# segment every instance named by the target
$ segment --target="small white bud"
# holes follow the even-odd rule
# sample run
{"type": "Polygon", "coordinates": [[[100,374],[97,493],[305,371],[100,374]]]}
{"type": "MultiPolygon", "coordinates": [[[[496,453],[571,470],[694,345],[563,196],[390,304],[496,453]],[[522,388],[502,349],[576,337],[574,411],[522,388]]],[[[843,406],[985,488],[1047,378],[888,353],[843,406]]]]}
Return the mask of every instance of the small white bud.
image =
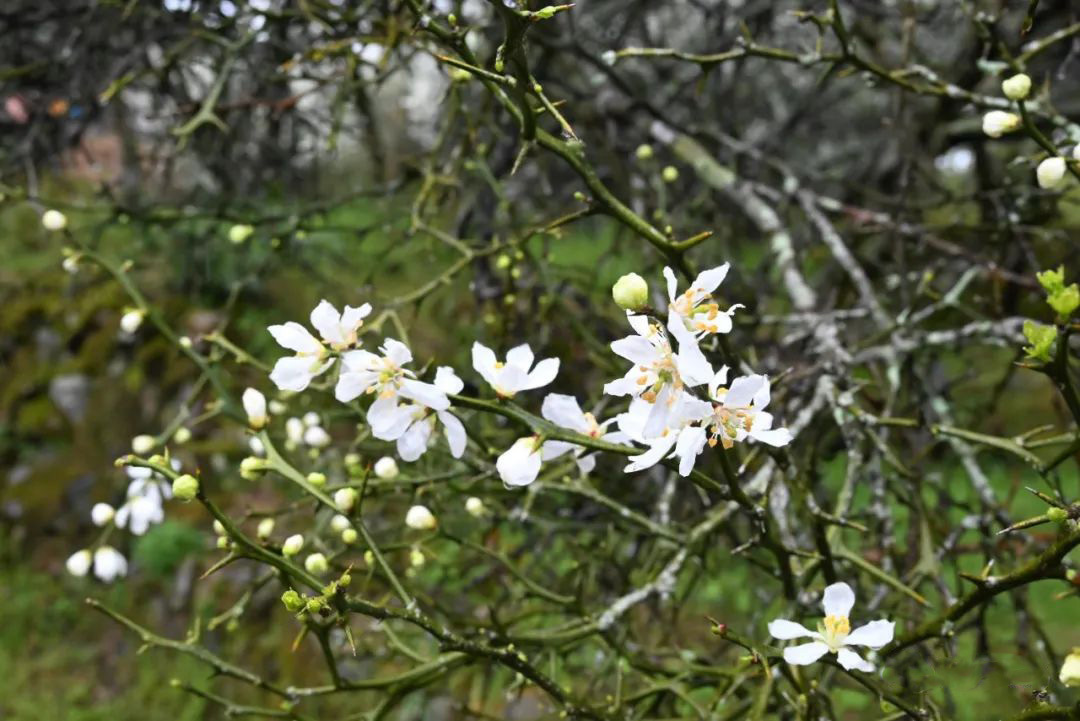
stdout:
{"type": "Polygon", "coordinates": [[[313,448],[323,448],[329,445],[332,440],[327,431],[320,426],[311,426],[304,430],[303,435],[303,440],[305,444],[313,448]]]}
{"type": "Polygon", "coordinates": [[[303,442],[304,428],[303,421],[297,417],[291,417],[286,420],[285,428],[287,440],[294,444],[299,444],[303,442]]]}
{"type": "Polygon", "coordinates": [[[132,309],[127,311],[121,316],[120,323],[120,328],[127,334],[132,335],[136,333],[144,320],[145,315],[145,311],[141,309],[132,309]]]}
{"type": "Polygon", "coordinates": [[[425,557],[421,549],[413,548],[410,553],[410,564],[414,567],[421,567],[425,562],[425,557]]]}
{"type": "Polygon", "coordinates": [[[144,455],[152,451],[157,445],[156,439],[152,436],[147,434],[143,434],[133,437],[131,445],[132,449],[135,454],[144,455]]]}
{"type": "Polygon", "coordinates": [[[1066,172],[1066,162],[1064,158],[1060,157],[1050,157],[1039,163],[1036,170],[1036,174],[1038,185],[1044,189],[1051,189],[1057,186],[1063,179],[1066,172]]]}
{"type": "Polygon", "coordinates": [[[410,507],[406,515],[405,522],[408,527],[418,530],[431,530],[437,527],[437,519],[427,507],[422,505],[415,505],[410,507]]]}
{"type": "Polygon", "coordinates": [[[107,525],[112,521],[115,515],[115,509],[110,505],[106,503],[96,503],[91,510],[91,519],[94,525],[100,527],[107,525]]]}
{"type": "Polygon", "coordinates": [[[625,310],[636,311],[641,309],[648,303],[648,284],[641,276],[635,273],[629,273],[619,278],[612,288],[612,296],[616,304],[625,310]]]}
{"type": "Polygon", "coordinates": [[[62,262],[62,266],[63,270],[70,274],[76,274],[79,269],[79,256],[75,255],[71,255],[64,258],[62,262]]]}
{"type": "Polygon", "coordinates": [[[1068,687],[1080,687],[1080,647],[1075,647],[1066,657],[1060,671],[1059,678],[1062,684],[1068,687]]]}
{"type": "Polygon", "coordinates": [[[331,519],[330,526],[333,531],[340,533],[349,528],[351,528],[351,523],[347,517],[341,514],[335,514],[331,519]]]}
{"type": "Polygon", "coordinates": [[[44,228],[50,231],[59,231],[64,229],[67,225],[67,217],[61,212],[54,209],[49,209],[44,212],[41,218],[41,222],[44,228]]]}
{"type": "Polygon", "coordinates": [[[1024,73],[1020,73],[1007,78],[1002,83],[1002,89],[1003,93],[1008,99],[1016,101],[1023,100],[1028,96],[1032,86],[1032,82],[1030,77],[1024,73]]]}
{"type": "Polygon", "coordinates": [[[304,425],[309,427],[322,425],[318,413],[313,411],[309,411],[301,418],[304,425]]]}
{"type": "Polygon", "coordinates": [[[99,579],[107,583],[127,574],[128,567],[126,558],[112,546],[101,546],[94,553],[93,559],[94,573],[99,579]]]}
{"type": "Polygon", "coordinates": [[[214,519],[212,526],[214,531],[216,535],[221,536],[226,536],[227,532],[225,528],[218,519],[214,519]]]}
{"type": "Polygon", "coordinates": [[[267,462],[263,459],[251,456],[243,458],[240,464],[240,473],[241,477],[247,480],[254,480],[258,478],[260,473],[266,470],[268,466],[267,462]]]}
{"type": "Polygon", "coordinates": [[[248,440],[249,450],[256,456],[261,457],[265,456],[265,447],[260,438],[252,435],[248,440]]]}
{"type": "Polygon", "coordinates": [[[271,414],[276,415],[284,415],[287,411],[287,405],[283,402],[274,398],[273,400],[269,401],[268,407],[271,414]]]}
{"type": "Polygon", "coordinates": [[[248,387],[242,394],[242,404],[248,418],[248,422],[251,427],[256,430],[262,429],[268,422],[266,397],[256,389],[248,387]]]}
{"type": "Polygon", "coordinates": [[[308,572],[316,575],[325,573],[328,569],[328,563],[326,557],[321,553],[313,553],[306,557],[304,564],[308,572]]]}
{"type": "Polygon", "coordinates": [[[618,57],[616,51],[610,49],[603,52],[601,57],[602,62],[609,66],[613,66],[617,61],[618,57]]]}
{"type": "Polygon", "coordinates": [[[485,507],[481,499],[477,497],[469,497],[465,503],[465,510],[471,515],[478,518],[484,515],[485,511],[485,507]]]}
{"type": "Polygon", "coordinates": [[[370,567],[374,565],[375,559],[373,552],[369,550],[366,550],[363,555],[363,560],[365,564],[370,567]]]}
{"type": "Polygon", "coordinates": [[[262,540],[266,540],[272,535],[275,525],[275,520],[271,517],[267,517],[260,521],[257,527],[257,537],[262,540]]]}
{"type": "Polygon", "coordinates": [[[86,576],[90,569],[93,559],[91,552],[87,548],[76,552],[69,557],[66,562],[66,569],[72,575],[78,577],[82,577],[86,576]]]}
{"type": "Polygon", "coordinates": [[[983,116],[982,126],[983,132],[988,136],[992,138],[997,138],[1007,133],[1014,131],[1020,127],[1022,121],[1019,115],[999,110],[995,110],[987,113],[983,116]]]}
{"type": "Polygon", "coordinates": [[[358,498],[358,494],[356,490],[352,488],[342,488],[334,492],[333,500],[338,509],[344,512],[350,511],[355,505],[358,498]]]}
{"type": "Polygon", "coordinates": [[[181,425],[174,433],[172,439],[174,443],[182,445],[191,440],[192,432],[186,427],[181,425]]]}
{"type": "Polygon", "coordinates": [[[399,469],[394,458],[389,456],[384,456],[377,461],[374,466],[374,473],[379,479],[389,480],[397,477],[399,473],[399,469]]]}
{"type": "Polygon", "coordinates": [[[300,552],[304,545],[304,537],[298,533],[287,538],[282,545],[282,553],[286,556],[294,556],[300,552]]]}
{"type": "Polygon", "coordinates": [[[194,345],[190,337],[186,335],[178,337],[178,342],[180,346],[184,348],[189,349],[194,345]]]}
{"type": "Polygon", "coordinates": [[[341,531],[341,538],[342,542],[348,545],[352,545],[356,543],[358,539],[358,532],[353,528],[347,528],[341,531]]]}
{"type": "Polygon", "coordinates": [[[251,225],[241,224],[237,224],[230,227],[228,234],[229,241],[234,244],[240,244],[244,242],[254,233],[254,229],[251,225]]]}

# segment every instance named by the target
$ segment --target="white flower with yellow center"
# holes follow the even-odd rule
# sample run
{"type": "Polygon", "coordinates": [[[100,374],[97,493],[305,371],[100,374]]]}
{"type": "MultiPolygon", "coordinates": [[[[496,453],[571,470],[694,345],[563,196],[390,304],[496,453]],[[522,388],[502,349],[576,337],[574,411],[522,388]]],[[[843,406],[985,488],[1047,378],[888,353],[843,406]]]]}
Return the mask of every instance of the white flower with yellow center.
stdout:
{"type": "Polygon", "coordinates": [[[732,328],[731,317],[738,308],[745,307],[740,304],[733,305],[725,311],[721,311],[718,304],[712,301],[712,294],[725,278],[729,270],[730,264],[726,263],[718,267],[701,272],[687,290],[680,294],[677,291],[677,280],[671,268],[665,267],[663,271],[666,280],[669,299],[669,313],[668,328],[681,344],[684,330],[699,338],[709,334],[721,334],[730,332],[732,328]]]}
{"type": "Polygon", "coordinates": [[[500,396],[506,398],[513,397],[517,392],[539,388],[550,384],[557,375],[560,363],[557,358],[544,359],[533,365],[535,358],[530,346],[526,343],[511,349],[507,353],[505,362],[498,361],[494,351],[475,341],[472,347],[472,360],[474,368],[495,391],[500,396]]]}
{"type": "MultiPolygon", "coordinates": [[[[434,436],[437,423],[442,425],[447,443],[454,458],[459,458],[464,454],[467,438],[465,430],[460,420],[448,410],[433,410],[423,405],[412,404],[400,407],[402,420],[398,420],[388,428],[379,429],[386,434],[392,435],[397,434],[396,441],[398,455],[405,461],[415,461],[426,452],[434,436]],[[403,422],[405,428],[399,428],[403,422]]],[[[464,385],[462,381],[450,367],[442,366],[437,369],[434,381],[434,386],[449,396],[460,393],[464,385]]],[[[394,438],[385,438],[378,436],[384,440],[394,440],[394,438]]]]}
{"type": "Polygon", "coordinates": [[[768,627],[769,633],[775,638],[783,640],[807,637],[816,639],[810,643],[784,648],[784,660],[793,665],[807,665],[816,661],[827,653],[836,653],[838,663],[845,669],[872,672],[875,666],[847,647],[859,645],[877,650],[893,640],[895,623],[884,620],[872,621],[852,631],[849,616],[855,600],[855,594],[848,584],[841,582],[826,587],[823,596],[823,604],[826,616],[818,631],[811,631],[800,624],[788,620],[778,619],[771,622],[768,627]]]}
{"type": "Polygon", "coordinates": [[[644,316],[627,314],[628,320],[637,334],[616,341],[611,344],[612,351],[635,364],[624,377],[606,384],[604,390],[608,395],[640,397],[651,404],[650,412],[642,432],[642,438],[655,438],[669,428],[668,418],[684,394],[682,389],[707,383],[713,376],[712,368],[697,347],[696,341],[680,345],[680,353],[674,352],[666,334],[658,324],[652,323],[644,316]]]}
{"type": "Polygon", "coordinates": [[[679,473],[683,476],[689,476],[700,448],[695,446],[695,440],[704,433],[702,428],[694,424],[708,417],[712,406],[686,393],[679,393],[660,433],[649,436],[644,431],[651,420],[653,407],[639,397],[632,402],[627,412],[619,415],[617,419],[620,430],[634,442],[646,445],[648,449],[642,454],[630,457],[630,462],[623,471],[629,473],[646,469],[670,457],[679,457],[679,473]]]}
{"type": "MultiPolygon", "coordinates": [[[[629,437],[621,431],[607,432],[607,427],[618,419],[614,418],[599,423],[592,413],[582,411],[578,402],[573,396],[558,394],[549,394],[544,398],[541,414],[547,420],[560,426],[597,440],[614,443],[624,443],[629,441],[629,437]]],[[[590,473],[595,467],[595,454],[583,455],[589,452],[587,448],[565,441],[550,440],[543,443],[542,456],[544,461],[555,459],[569,452],[573,452],[578,466],[582,473],[590,473]]]]}
{"type": "Polygon", "coordinates": [[[359,344],[358,333],[364,319],[371,311],[371,305],[366,303],[357,308],[346,306],[344,312],[339,313],[333,305],[323,299],[311,313],[309,320],[321,335],[321,341],[302,325],[293,321],[267,328],[279,345],[294,352],[295,356],[279,358],[269,378],[282,390],[299,391],[306,389],[312,379],[326,371],[334,363],[330,351],[340,351],[359,344]]]}
{"type": "Polygon", "coordinates": [[[712,418],[706,424],[710,431],[709,444],[714,446],[718,441],[725,449],[731,448],[733,444],[749,438],[777,447],[787,445],[794,438],[787,428],[772,429],[773,415],[764,411],[770,401],[770,383],[765,375],[742,376],[735,379],[728,388],[721,387],[727,380],[728,367],[719,370],[708,386],[709,396],[714,402],[712,418]]]}
{"type": "Polygon", "coordinates": [[[395,440],[408,425],[407,408],[399,405],[400,398],[405,398],[437,411],[446,411],[450,404],[445,392],[435,385],[417,380],[413,372],[402,367],[412,361],[412,354],[406,345],[397,340],[388,338],[379,349],[382,355],[363,350],[350,351],[342,355],[343,371],[334,390],[338,401],[348,402],[365,393],[375,394],[376,398],[367,411],[367,419],[375,436],[385,440],[395,440]]]}

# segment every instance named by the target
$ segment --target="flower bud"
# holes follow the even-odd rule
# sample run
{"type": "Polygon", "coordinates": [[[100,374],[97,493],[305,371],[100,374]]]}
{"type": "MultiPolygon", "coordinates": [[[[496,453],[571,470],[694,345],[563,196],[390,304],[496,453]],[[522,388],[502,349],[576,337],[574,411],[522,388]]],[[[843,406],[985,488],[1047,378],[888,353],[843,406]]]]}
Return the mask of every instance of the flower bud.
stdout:
{"type": "Polygon", "coordinates": [[[1049,520],[1056,523],[1061,523],[1068,519],[1068,512],[1064,509],[1056,507],[1052,507],[1047,510],[1046,515],[1049,520]]]}
{"type": "Polygon", "coordinates": [[[140,455],[144,455],[151,452],[157,446],[157,441],[152,435],[145,434],[135,436],[132,440],[131,446],[134,453],[140,455]]]}
{"type": "Polygon", "coordinates": [[[1065,659],[1062,666],[1059,677],[1062,684],[1068,687],[1080,687],[1080,647],[1075,647],[1065,659]]]}
{"type": "Polygon", "coordinates": [[[304,545],[304,537],[300,534],[294,534],[286,539],[282,546],[282,554],[286,556],[294,556],[300,552],[304,545]]]}
{"type": "Polygon", "coordinates": [[[983,116],[982,126],[983,132],[988,136],[992,138],[997,138],[1007,133],[1014,131],[1020,127],[1022,121],[1019,115],[999,110],[995,110],[987,113],[983,116]]]}
{"type": "Polygon", "coordinates": [[[62,264],[63,270],[70,274],[76,274],[79,269],[80,256],[76,255],[69,255],[63,259],[62,264]]]}
{"type": "Polygon", "coordinates": [[[269,400],[268,407],[270,414],[279,415],[284,415],[288,409],[286,404],[280,400],[277,399],[269,400]]]}
{"type": "Polygon", "coordinates": [[[194,345],[190,337],[186,335],[183,335],[178,338],[178,342],[181,347],[189,349],[194,345]]]}
{"type": "Polygon", "coordinates": [[[303,424],[308,427],[321,425],[321,421],[317,412],[309,411],[303,415],[302,420],[303,424]]]}
{"type": "Polygon", "coordinates": [[[307,475],[306,479],[308,483],[318,488],[325,486],[327,479],[326,475],[320,472],[312,472],[307,475]]]}
{"type": "Polygon", "coordinates": [[[485,508],[481,499],[477,497],[469,497],[465,503],[465,510],[471,515],[478,518],[482,516],[485,512],[485,508]]]}
{"type": "Polygon", "coordinates": [[[266,540],[272,535],[275,525],[275,521],[273,517],[268,517],[261,520],[258,525],[256,530],[257,536],[260,540],[266,540]]]}
{"type": "Polygon", "coordinates": [[[1037,184],[1044,189],[1051,189],[1057,186],[1063,179],[1067,168],[1065,159],[1061,157],[1051,157],[1045,159],[1039,163],[1036,170],[1037,184]]]}
{"type": "Polygon", "coordinates": [[[115,510],[111,505],[104,503],[96,503],[91,510],[91,519],[94,525],[100,527],[109,524],[113,519],[115,515],[115,510]]]}
{"type": "Polygon", "coordinates": [[[254,232],[254,228],[250,225],[244,224],[237,224],[230,227],[228,234],[229,241],[234,244],[240,244],[247,240],[254,232]]]}
{"type": "Polygon", "coordinates": [[[179,499],[185,501],[191,501],[197,496],[199,489],[199,483],[197,479],[189,474],[185,474],[176,478],[172,483],[172,488],[174,496],[179,499]]]}
{"type": "Polygon", "coordinates": [[[341,488],[334,493],[333,500],[338,509],[344,512],[350,511],[354,506],[358,498],[356,490],[349,488],[341,488]]]}
{"type": "Polygon", "coordinates": [[[421,549],[413,548],[410,553],[410,565],[413,567],[421,567],[425,562],[425,557],[421,549]]]}
{"type": "Polygon", "coordinates": [[[324,606],[322,599],[314,597],[307,600],[306,605],[306,610],[312,614],[320,612],[324,606]]]}
{"type": "Polygon", "coordinates": [[[354,545],[358,540],[358,532],[353,528],[347,528],[341,531],[341,541],[347,545],[354,545]]]}
{"type": "Polygon", "coordinates": [[[348,587],[351,583],[351,575],[346,572],[341,575],[338,581],[338,586],[342,588],[348,587]]]}
{"type": "Polygon", "coordinates": [[[304,607],[305,603],[299,593],[293,589],[289,589],[284,592],[281,597],[281,600],[288,611],[294,613],[299,611],[304,607]]]}
{"type": "Polygon", "coordinates": [[[174,443],[182,445],[191,440],[192,432],[186,427],[181,425],[174,433],[172,439],[174,443]]]}
{"type": "Polygon", "coordinates": [[[350,452],[343,457],[343,464],[348,468],[361,465],[362,460],[361,456],[358,453],[350,452]]]}
{"type": "Polygon", "coordinates": [[[49,209],[44,212],[41,218],[41,222],[44,228],[50,231],[59,231],[64,229],[67,224],[67,217],[61,212],[54,209],[49,209]]]}
{"type": "Polygon", "coordinates": [[[433,530],[437,525],[437,519],[428,508],[422,505],[414,505],[408,511],[406,515],[405,522],[408,527],[418,530],[433,530]]]}
{"type": "Polygon", "coordinates": [[[330,526],[333,531],[340,533],[347,529],[352,527],[351,523],[347,517],[341,514],[335,514],[331,519],[330,526]]]}
{"type": "Polygon", "coordinates": [[[261,472],[267,470],[268,464],[264,459],[248,456],[243,459],[240,464],[240,473],[241,477],[247,480],[255,480],[261,472]]]}
{"type": "Polygon", "coordinates": [[[1032,82],[1030,77],[1024,73],[1020,73],[1007,78],[1002,83],[1002,90],[1004,95],[1009,99],[1015,101],[1024,100],[1028,95],[1032,86],[1032,82]]]}
{"type": "Polygon", "coordinates": [[[373,566],[375,562],[375,558],[373,552],[368,550],[363,553],[363,560],[366,566],[373,566]]]}
{"type": "Polygon", "coordinates": [[[221,536],[226,536],[227,532],[225,528],[219,520],[215,519],[213,522],[212,527],[216,535],[221,536]]]}
{"type": "Polygon", "coordinates": [[[661,176],[664,182],[669,183],[673,183],[677,181],[679,177],[679,172],[677,168],[673,166],[666,166],[662,171],[661,176]]]}
{"type": "Polygon", "coordinates": [[[227,550],[231,547],[231,542],[228,537],[223,535],[224,536],[218,536],[216,542],[216,547],[221,550],[227,550]]]}
{"type": "Polygon", "coordinates": [[[331,438],[325,429],[317,425],[306,428],[303,433],[303,440],[306,445],[317,449],[327,447],[331,442],[331,438]]]}
{"type": "Polygon", "coordinates": [[[249,425],[256,430],[262,429],[268,422],[266,397],[259,390],[252,388],[246,388],[241,397],[243,407],[247,416],[249,425]]]}
{"type": "Polygon", "coordinates": [[[647,144],[642,144],[637,147],[635,154],[636,158],[640,161],[646,161],[652,158],[654,154],[653,148],[647,144]]]}
{"type": "Polygon", "coordinates": [[[304,426],[303,421],[297,417],[291,417],[286,420],[285,427],[287,440],[294,444],[299,444],[303,442],[304,426]]]}
{"type": "Polygon", "coordinates": [[[325,573],[328,569],[328,561],[322,553],[313,553],[306,557],[304,564],[308,572],[317,575],[325,573]]]}
{"type": "Polygon", "coordinates": [[[87,575],[92,564],[93,557],[89,550],[83,549],[72,554],[66,561],[66,569],[72,575],[78,577],[83,577],[87,575]]]}
{"type": "Polygon", "coordinates": [[[619,278],[612,288],[612,296],[616,304],[625,310],[638,311],[645,307],[648,301],[648,284],[641,276],[635,273],[629,273],[619,278]]]}
{"type": "Polygon", "coordinates": [[[389,456],[384,456],[377,461],[374,466],[374,473],[379,479],[389,480],[397,477],[399,473],[398,467],[394,458],[389,456]]]}
{"type": "Polygon", "coordinates": [[[136,333],[141,325],[145,316],[145,311],[141,309],[132,309],[125,312],[121,317],[119,324],[121,329],[127,334],[132,335],[136,333]]]}

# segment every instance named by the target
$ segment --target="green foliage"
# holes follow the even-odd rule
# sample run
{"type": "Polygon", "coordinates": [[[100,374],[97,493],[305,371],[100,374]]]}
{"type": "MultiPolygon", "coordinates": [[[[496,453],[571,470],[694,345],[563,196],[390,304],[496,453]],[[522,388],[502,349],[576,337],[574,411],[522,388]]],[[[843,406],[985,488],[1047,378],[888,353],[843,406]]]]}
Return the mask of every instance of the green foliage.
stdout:
{"type": "Polygon", "coordinates": [[[137,538],[134,544],[134,556],[140,567],[145,569],[151,575],[158,578],[165,578],[174,572],[185,559],[206,549],[206,536],[185,523],[169,520],[163,523],[153,526],[143,535],[137,538]]]}

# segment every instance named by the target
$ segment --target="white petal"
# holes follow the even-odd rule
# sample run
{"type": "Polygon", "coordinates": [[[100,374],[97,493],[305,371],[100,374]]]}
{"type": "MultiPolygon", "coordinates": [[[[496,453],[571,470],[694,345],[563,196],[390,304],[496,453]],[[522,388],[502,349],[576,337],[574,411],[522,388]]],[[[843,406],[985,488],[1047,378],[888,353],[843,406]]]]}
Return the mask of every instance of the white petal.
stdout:
{"type": "Polygon", "coordinates": [[[748,434],[754,439],[775,447],[781,447],[789,444],[793,439],[791,432],[786,428],[769,430],[753,430],[748,434]]]}
{"type": "Polygon", "coordinates": [[[506,361],[507,365],[515,366],[522,369],[527,373],[531,369],[534,359],[534,355],[529,344],[526,343],[515,347],[507,352],[506,361]]]}
{"type": "Polygon", "coordinates": [[[362,324],[363,319],[371,313],[372,307],[369,303],[365,303],[357,308],[346,305],[341,317],[340,325],[345,332],[350,334],[354,333],[362,324]]]}
{"type": "Polygon", "coordinates": [[[434,381],[434,385],[445,393],[455,395],[460,393],[464,386],[463,382],[456,374],[452,367],[446,366],[441,366],[437,369],[434,381]]]}
{"type": "Polygon", "coordinates": [[[676,365],[685,384],[691,387],[708,383],[714,376],[713,370],[692,335],[687,343],[680,341],[679,350],[675,357],[676,365]]]}
{"type": "Polygon", "coordinates": [[[521,390],[525,390],[539,388],[548,385],[554,380],[558,373],[560,362],[558,358],[547,358],[537,363],[534,369],[528,375],[527,381],[521,390]]]}
{"type": "Polygon", "coordinates": [[[471,350],[473,367],[476,372],[481,375],[488,384],[494,387],[497,383],[496,372],[497,359],[493,351],[478,342],[474,342],[471,350]]]}
{"type": "Polygon", "coordinates": [[[378,378],[378,373],[367,371],[358,371],[354,372],[342,372],[335,387],[335,398],[342,402],[349,402],[358,397],[374,385],[378,378]]]}
{"type": "Polygon", "coordinates": [[[576,399],[572,396],[560,394],[548,394],[543,401],[541,413],[544,418],[560,426],[583,433],[587,433],[589,429],[588,423],[576,399]]]}
{"type": "Polygon", "coordinates": [[[590,454],[579,457],[576,461],[580,471],[583,474],[590,474],[596,465],[596,453],[590,454]]]}
{"type": "Polygon", "coordinates": [[[894,636],[894,623],[886,620],[877,620],[868,623],[852,631],[844,640],[845,645],[858,645],[873,648],[879,648],[891,642],[894,636]]]}
{"type": "Polygon", "coordinates": [[[725,365],[720,368],[709,382],[708,387],[709,398],[717,399],[717,393],[719,388],[726,385],[729,368],[725,365]]]}
{"type": "Polygon", "coordinates": [[[680,475],[684,477],[689,476],[694,467],[698,455],[704,447],[707,441],[707,435],[705,429],[695,426],[688,426],[679,433],[676,444],[675,453],[680,459],[679,468],[680,475]]]}
{"type": "Polygon", "coordinates": [[[420,381],[406,378],[401,381],[400,394],[405,397],[414,400],[427,407],[437,411],[446,410],[450,407],[450,403],[444,392],[434,385],[420,381]]]}
{"type": "Polygon", "coordinates": [[[399,405],[396,397],[380,398],[373,402],[369,408],[366,417],[374,436],[382,440],[391,441],[398,439],[415,419],[414,411],[417,407],[409,405],[399,405]]]}
{"type": "Polygon", "coordinates": [[[317,354],[323,350],[323,346],[305,327],[298,323],[291,321],[284,324],[268,326],[268,330],[280,346],[299,353],[317,354]]]}
{"type": "Polygon", "coordinates": [[[576,444],[560,441],[546,441],[541,448],[541,456],[544,461],[552,460],[580,448],[576,444]]]}
{"type": "Polygon", "coordinates": [[[837,660],[841,666],[847,670],[855,669],[866,672],[873,672],[875,668],[873,664],[865,660],[856,653],[846,648],[840,648],[837,654],[837,660]]]}
{"type": "Polygon", "coordinates": [[[669,417],[677,399],[673,397],[674,392],[670,386],[665,384],[661,389],[654,402],[647,418],[642,432],[644,438],[649,439],[658,437],[666,431],[670,425],[669,417]]]}
{"type": "Polygon", "coordinates": [[[535,437],[526,437],[519,439],[497,459],[496,467],[503,482],[509,486],[522,486],[531,484],[536,478],[540,470],[542,462],[541,453],[536,448],[535,437]]]}
{"type": "Polygon", "coordinates": [[[351,371],[378,371],[382,366],[382,360],[378,355],[365,350],[354,350],[342,354],[342,363],[346,370],[351,371]]]}
{"type": "Polygon", "coordinates": [[[649,366],[659,360],[660,356],[655,346],[646,338],[639,336],[629,336],[612,342],[610,346],[612,351],[619,356],[636,364],[649,366]]]}
{"type": "Polygon", "coordinates": [[[855,601],[855,594],[851,587],[842,581],[829,586],[824,590],[823,599],[823,604],[826,616],[848,617],[855,601]]]}
{"type": "Polygon", "coordinates": [[[312,325],[320,334],[324,341],[334,344],[340,344],[344,342],[344,337],[341,330],[341,316],[335,307],[326,300],[322,300],[312,311],[309,319],[312,325]]]}
{"type": "Polygon", "coordinates": [[[664,459],[674,444],[677,436],[671,432],[667,435],[658,439],[651,444],[646,452],[640,455],[630,457],[631,463],[624,468],[624,472],[629,473],[645,469],[653,466],[664,459]]]}
{"type": "Polygon", "coordinates": [[[641,315],[635,315],[630,311],[626,312],[628,322],[633,329],[638,335],[646,338],[651,335],[650,322],[647,316],[641,315]]]}
{"type": "Polygon", "coordinates": [[[761,388],[755,395],[753,399],[753,404],[754,408],[760,411],[765,409],[768,405],[770,401],[770,384],[766,375],[764,378],[764,382],[761,388]]]}
{"type": "Polygon", "coordinates": [[[640,385],[636,382],[637,373],[636,368],[632,368],[627,377],[619,379],[609,382],[604,385],[604,393],[608,395],[619,396],[634,395],[641,391],[644,386],[640,385]]]}
{"type": "Polygon", "coordinates": [[[408,428],[397,440],[397,447],[398,453],[402,460],[410,462],[418,459],[427,449],[431,437],[432,425],[429,421],[424,420],[412,423],[408,428]]]}
{"type": "Polygon", "coordinates": [[[386,338],[381,349],[386,357],[399,367],[410,362],[413,358],[411,351],[404,343],[392,338],[386,338]]]}
{"type": "Polygon", "coordinates": [[[734,408],[749,407],[754,398],[768,382],[766,377],[762,375],[740,376],[733,380],[723,402],[725,406],[734,408]]]}
{"type": "Polygon", "coordinates": [[[829,652],[829,646],[823,642],[817,641],[792,647],[785,648],[783,652],[783,656],[786,662],[793,665],[807,665],[816,661],[829,652]]]}
{"type": "Polygon", "coordinates": [[[454,458],[460,458],[464,453],[467,442],[467,436],[463,425],[459,419],[448,411],[443,411],[438,413],[438,419],[443,425],[444,431],[451,453],[454,458]]]}
{"type": "Polygon", "coordinates": [[[667,289],[669,301],[673,302],[676,298],[677,292],[677,281],[673,271],[670,267],[665,266],[663,270],[663,275],[666,280],[667,289]]]}
{"type": "Polygon", "coordinates": [[[72,554],[66,561],[66,569],[72,575],[78,577],[86,576],[90,569],[92,563],[93,557],[89,550],[83,549],[72,554]]]}
{"type": "Polygon", "coordinates": [[[723,265],[707,270],[701,272],[694,281],[692,287],[695,291],[699,289],[707,293],[712,293],[723,281],[728,273],[730,267],[730,263],[724,263],[723,265]]]}
{"type": "Polygon", "coordinates": [[[783,619],[778,619],[768,623],[768,631],[774,638],[782,640],[787,640],[804,637],[812,637],[820,640],[820,634],[810,630],[798,623],[783,619]]]}
{"type": "Polygon", "coordinates": [[[269,377],[272,382],[281,390],[300,392],[306,389],[315,375],[312,371],[318,368],[320,364],[313,362],[313,358],[298,356],[287,356],[278,359],[269,377]]]}

